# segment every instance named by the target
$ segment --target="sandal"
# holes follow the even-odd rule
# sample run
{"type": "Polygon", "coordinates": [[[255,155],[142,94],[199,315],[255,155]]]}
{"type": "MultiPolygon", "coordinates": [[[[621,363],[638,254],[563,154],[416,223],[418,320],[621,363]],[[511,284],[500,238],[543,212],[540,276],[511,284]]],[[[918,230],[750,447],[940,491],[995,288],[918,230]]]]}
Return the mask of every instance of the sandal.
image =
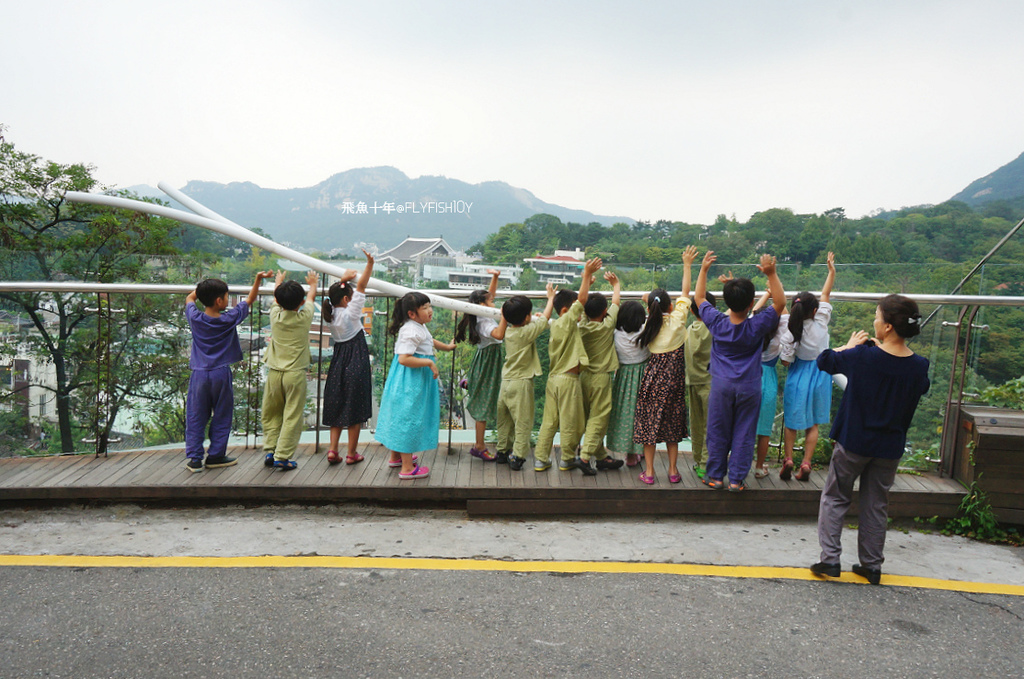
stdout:
{"type": "Polygon", "coordinates": [[[810,480],[811,470],[811,465],[807,463],[802,463],[798,471],[794,477],[799,481],[806,482],[810,480]]]}
{"type": "Polygon", "coordinates": [[[780,471],[779,476],[780,480],[790,480],[794,466],[793,460],[789,458],[784,460],[783,465],[780,471]]]}
{"type": "Polygon", "coordinates": [[[729,492],[741,492],[747,489],[746,483],[742,481],[737,484],[730,483],[728,488],[729,492]]]}
{"type": "Polygon", "coordinates": [[[412,480],[429,476],[429,468],[424,466],[417,465],[412,472],[406,473],[399,473],[399,478],[403,480],[412,480]]]}
{"type": "Polygon", "coordinates": [[[297,468],[297,463],[293,460],[287,459],[285,460],[275,460],[273,464],[274,468],[279,469],[282,471],[288,471],[293,470],[297,468]]]}
{"type": "Polygon", "coordinates": [[[328,450],[327,456],[327,460],[330,465],[334,465],[341,462],[341,457],[337,450],[328,450]]]}
{"type": "Polygon", "coordinates": [[[766,464],[756,468],[755,471],[755,478],[758,479],[766,478],[770,473],[766,464]]]}
{"type": "MultiPolygon", "coordinates": [[[[364,456],[360,454],[356,453],[349,453],[346,457],[346,464],[349,465],[355,464],[364,460],[364,456]]],[[[339,460],[340,462],[340,455],[339,460]]]]}
{"type": "Polygon", "coordinates": [[[655,476],[652,474],[649,475],[642,471],[639,475],[639,480],[648,485],[653,485],[655,482],[655,476]]]}
{"type": "MultiPolygon", "coordinates": [[[[388,460],[388,466],[392,468],[398,468],[402,466],[401,458],[397,460],[388,460]]],[[[418,459],[418,455],[413,455],[412,461],[415,463],[418,459]]]]}
{"type": "Polygon", "coordinates": [[[723,489],[724,485],[722,480],[717,480],[706,477],[701,479],[702,483],[708,487],[713,490],[718,490],[723,489]]]}
{"type": "Polygon", "coordinates": [[[626,457],[626,467],[636,467],[639,463],[639,456],[634,453],[629,453],[626,457]]]}
{"type": "Polygon", "coordinates": [[[486,447],[482,449],[477,449],[476,447],[472,447],[469,451],[470,455],[486,462],[496,461],[496,456],[489,451],[486,447]]]}

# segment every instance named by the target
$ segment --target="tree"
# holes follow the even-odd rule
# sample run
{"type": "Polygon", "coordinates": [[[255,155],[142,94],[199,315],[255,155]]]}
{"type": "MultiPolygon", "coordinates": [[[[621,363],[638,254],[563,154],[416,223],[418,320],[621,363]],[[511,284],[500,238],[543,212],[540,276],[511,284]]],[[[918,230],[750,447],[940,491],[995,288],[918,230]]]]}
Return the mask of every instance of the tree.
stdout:
{"type": "MultiPolygon", "coordinates": [[[[3,138],[0,128],[0,265],[0,274],[8,280],[73,281],[108,283],[141,280],[152,282],[190,275],[190,267],[175,269],[173,239],[182,233],[176,222],[136,213],[65,202],[65,191],[89,191],[96,186],[91,167],[83,164],[61,165],[18,150],[3,138]]],[[[158,393],[142,393],[159,381],[163,348],[159,328],[165,327],[170,300],[138,298],[124,303],[125,312],[115,312],[111,299],[88,294],[2,293],[1,297],[30,319],[35,329],[26,340],[37,359],[52,363],[56,383],[51,388],[55,396],[61,451],[75,451],[74,427],[77,419],[89,419],[82,399],[101,398],[110,404],[94,424],[96,434],[106,439],[118,410],[130,399],[137,396],[159,398],[158,393]],[[103,336],[97,326],[97,307],[109,315],[103,336]],[[106,347],[112,352],[107,374],[106,347]]]]}

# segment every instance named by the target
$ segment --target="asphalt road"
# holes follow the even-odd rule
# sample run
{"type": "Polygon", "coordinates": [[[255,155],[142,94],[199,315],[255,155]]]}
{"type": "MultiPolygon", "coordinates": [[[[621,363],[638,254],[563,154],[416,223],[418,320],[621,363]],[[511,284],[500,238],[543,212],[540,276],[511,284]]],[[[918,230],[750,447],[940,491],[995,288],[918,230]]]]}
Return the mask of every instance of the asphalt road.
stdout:
{"type": "Polygon", "coordinates": [[[685,576],[610,574],[529,574],[474,572],[303,569],[0,568],[0,656],[2,677],[658,677],[1017,677],[1024,671],[1024,597],[981,595],[906,588],[685,576]]]}

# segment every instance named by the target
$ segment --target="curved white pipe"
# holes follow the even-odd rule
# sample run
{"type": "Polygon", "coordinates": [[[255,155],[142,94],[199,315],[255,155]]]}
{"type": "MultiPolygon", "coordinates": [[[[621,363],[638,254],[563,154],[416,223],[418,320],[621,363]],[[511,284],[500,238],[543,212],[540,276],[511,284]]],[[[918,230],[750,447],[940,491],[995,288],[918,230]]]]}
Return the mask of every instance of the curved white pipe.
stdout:
{"type": "MultiPolygon", "coordinates": [[[[64,195],[68,201],[132,210],[165,217],[211,230],[237,239],[273,253],[319,272],[339,277],[345,274],[346,269],[294,250],[256,234],[221,217],[216,219],[146,202],[104,195],[69,191],[64,195]]],[[[437,307],[479,316],[488,316],[498,320],[500,313],[498,309],[451,299],[422,290],[427,295],[433,305],[437,307]]],[[[372,277],[369,283],[372,288],[384,294],[400,297],[413,290],[372,277]]],[[[217,214],[209,210],[207,214],[217,214]]]]}

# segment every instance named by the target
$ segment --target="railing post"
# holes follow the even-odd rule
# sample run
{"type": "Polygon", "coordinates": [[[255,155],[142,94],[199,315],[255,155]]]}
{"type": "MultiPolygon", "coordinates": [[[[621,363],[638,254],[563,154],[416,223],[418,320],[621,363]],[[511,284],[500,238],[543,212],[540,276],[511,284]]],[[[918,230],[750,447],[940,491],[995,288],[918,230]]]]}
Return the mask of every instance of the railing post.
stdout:
{"type": "MultiPolygon", "coordinates": [[[[314,425],[315,431],[315,441],[314,454],[318,454],[320,449],[321,412],[322,390],[322,354],[324,334],[324,319],[321,311],[318,335],[317,358],[316,364],[317,368],[315,419],[314,425]]],[[[320,276],[321,285],[320,283],[321,290],[325,290],[327,275],[322,273],[320,276]]]]}
{"type": "MultiPolygon", "coordinates": [[[[458,349],[458,345],[456,342],[455,347],[451,353],[450,362],[451,362],[450,377],[447,390],[448,412],[448,418],[447,427],[448,431],[447,454],[451,455],[455,452],[452,448],[452,437],[453,419],[454,385],[456,356],[458,349]]],[[[453,343],[458,325],[458,313],[452,310],[453,320],[453,343]]]]}
{"type": "Polygon", "coordinates": [[[954,340],[950,377],[940,443],[940,474],[953,477],[960,415],[973,322],[981,306],[964,306],[959,313],[954,340]]]}

